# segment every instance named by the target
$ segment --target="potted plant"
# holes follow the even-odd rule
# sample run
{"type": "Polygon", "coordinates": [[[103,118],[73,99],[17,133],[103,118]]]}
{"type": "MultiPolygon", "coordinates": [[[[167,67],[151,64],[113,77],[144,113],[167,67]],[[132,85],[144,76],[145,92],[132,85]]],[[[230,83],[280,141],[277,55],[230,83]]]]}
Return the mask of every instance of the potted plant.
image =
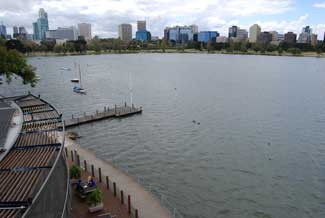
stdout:
{"type": "Polygon", "coordinates": [[[102,195],[102,194],[101,190],[97,187],[95,190],[88,194],[87,198],[88,204],[89,202],[89,207],[88,209],[90,213],[93,213],[98,211],[103,210],[102,195]]]}
{"type": "Polygon", "coordinates": [[[73,164],[70,168],[70,182],[72,185],[77,183],[77,182],[81,177],[81,168],[78,166],[74,164],[74,166],[73,164]]]}

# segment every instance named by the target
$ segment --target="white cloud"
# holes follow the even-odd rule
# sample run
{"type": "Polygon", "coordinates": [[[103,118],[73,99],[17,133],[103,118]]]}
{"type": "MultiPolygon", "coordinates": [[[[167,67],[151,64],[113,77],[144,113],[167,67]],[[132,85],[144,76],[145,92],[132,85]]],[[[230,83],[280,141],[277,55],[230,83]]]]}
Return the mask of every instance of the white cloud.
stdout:
{"type": "Polygon", "coordinates": [[[317,3],[313,4],[313,7],[320,8],[325,8],[325,2],[321,2],[323,3],[317,3]]]}
{"type": "MultiPolygon", "coordinates": [[[[240,21],[248,17],[282,14],[294,9],[295,5],[295,0],[203,0],[196,1],[190,0],[83,0],[18,0],[12,1],[4,0],[0,0],[0,21],[3,20],[5,24],[10,27],[17,25],[26,26],[31,33],[32,24],[37,18],[38,10],[41,6],[47,11],[49,16],[50,28],[54,29],[59,26],[68,26],[75,25],[80,22],[90,22],[93,26],[94,35],[97,34],[103,37],[116,37],[118,24],[125,22],[132,23],[134,28],[136,20],[143,19],[147,20],[147,26],[153,35],[162,35],[164,27],[178,24],[183,25],[198,24],[200,30],[217,30],[223,34],[227,33],[228,27],[234,24],[240,25],[240,21]]],[[[308,15],[300,17],[297,21],[280,21],[260,22],[264,29],[270,29],[274,28],[279,31],[300,31],[308,16],[308,15]]]]}

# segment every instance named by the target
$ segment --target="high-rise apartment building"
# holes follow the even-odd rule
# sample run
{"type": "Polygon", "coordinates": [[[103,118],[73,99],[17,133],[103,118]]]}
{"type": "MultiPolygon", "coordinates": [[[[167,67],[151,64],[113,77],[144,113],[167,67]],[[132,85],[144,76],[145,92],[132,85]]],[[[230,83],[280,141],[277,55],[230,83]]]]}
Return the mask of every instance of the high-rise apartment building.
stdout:
{"type": "Polygon", "coordinates": [[[292,32],[289,32],[285,34],[284,37],[284,41],[289,44],[295,44],[297,39],[297,35],[296,34],[292,32]]]}
{"type": "Polygon", "coordinates": [[[271,42],[272,40],[272,34],[269,32],[262,32],[258,35],[257,39],[257,43],[262,44],[267,44],[271,42]]]}
{"type": "Polygon", "coordinates": [[[2,24],[0,24],[0,37],[5,38],[7,38],[7,35],[6,26],[2,24]]]}
{"type": "MultiPolygon", "coordinates": [[[[191,26],[176,26],[174,27],[168,28],[168,40],[174,43],[180,44],[182,43],[186,43],[189,41],[193,40],[193,34],[194,36],[193,30],[191,26]]],[[[166,27],[165,31],[167,29],[166,27]]]]}
{"type": "Polygon", "coordinates": [[[247,30],[243,29],[237,29],[237,36],[233,39],[237,42],[246,42],[248,38],[248,34],[247,30]]]}
{"type": "Polygon", "coordinates": [[[120,24],[118,27],[118,34],[120,39],[125,42],[128,42],[132,40],[132,25],[130,24],[120,24]]]}
{"type": "Polygon", "coordinates": [[[146,29],[146,21],[137,21],[137,30],[140,31],[145,31],[146,29]]]}
{"type": "Polygon", "coordinates": [[[318,42],[318,38],[317,40],[318,36],[317,34],[312,34],[311,37],[311,44],[312,46],[316,46],[318,42]]]}
{"type": "Polygon", "coordinates": [[[69,40],[77,40],[78,38],[78,30],[73,26],[69,27],[60,27],[55,30],[50,30],[46,32],[46,38],[49,39],[69,40]]]}
{"type": "Polygon", "coordinates": [[[34,39],[37,40],[44,40],[46,37],[46,33],[49,29],[48,20],[48,16],[44,9],[42,8],[40,9],[39,10],[39,17],[36,22],[33,23],[33,27],[34,39]]]}
{"type": "Polygon", "coordinates": [[[91,24],[87,23],[80,23],[78,24],[79,36],[85,37],[83,38],[86,40],[90,40],[92,39],[91,24]]]}
{"type": "Polygon", "coordinates": [[[255,24],[251,26],[249,30],[250,33],[249,38],[249,42],[254,43],[258,42],[257,41],[258,36],[261,32],[261,27],[257,24],[255,24]]]}
{"type": "Polygon", "coordinates": [[[239,28],[237,26],[233,26],[229,28],[229,30],[228,37],[231,38],[236,38],[237,36],[237,32],[239,28]]]}
{"type": "Polygon", "coordinates": [[[198,33],[198,42],[202,42],[206,43],[210,41],[216,42],[217,37],[220,35],[217,31],[202,31],[198,33]]]}
{"type": "Polygon", "coordinates": [[[312,30],[310,27],[311,26],[307,26],[302,29],[302,33],[300,34],[298,39],[298,43],[302,43],[311,44],[312,30]]]}
{"type": "Polygon", "coordinates": [[[190,26],[192,29],[193,34],[198,33],[198,26],[194,24],[190,26]]]}

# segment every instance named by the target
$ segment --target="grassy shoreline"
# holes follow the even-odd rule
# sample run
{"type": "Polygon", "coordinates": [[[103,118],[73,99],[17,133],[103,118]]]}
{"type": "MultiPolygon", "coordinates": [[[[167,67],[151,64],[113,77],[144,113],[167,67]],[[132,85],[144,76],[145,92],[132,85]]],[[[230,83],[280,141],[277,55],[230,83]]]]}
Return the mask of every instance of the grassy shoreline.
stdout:
{"type": "Polygon", "coordinates": [[[301,54],[295,55],[285,52],[281,54],[277,52],[268,52],[262,53],[249,50],[248,52],[244,52],[236,51],[232,52],[222,51],[216,51],[208,52],[207,50],[203,51],[192,49],[185,49],[184,51],[176,49],[166,49],[164,53],[162,50],[125,50],[117,51],[111,50],[98,52],[92,51],[87,51],[82,53],[74,52],[61,53],[49,52],[35,52],[26,54],[26,57],[44,57],[67,56],[90,55],[114,54],[170,54],[175,53],[184,54],[216,54],[239,55],[250,55],[273,56],[296,57],[308,57],[321,58],[325,58],[325,54],[320,55],[315,52],[302,52],[301,54]]]}

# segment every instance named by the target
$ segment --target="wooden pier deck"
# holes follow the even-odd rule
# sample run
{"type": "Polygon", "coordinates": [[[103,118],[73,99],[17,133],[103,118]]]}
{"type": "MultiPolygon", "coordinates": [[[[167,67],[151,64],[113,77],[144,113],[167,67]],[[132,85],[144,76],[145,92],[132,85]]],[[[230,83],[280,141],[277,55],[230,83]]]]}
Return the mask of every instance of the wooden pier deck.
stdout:
{"type": "Polygon", "coordinates": [[[77,117],[75,117],[72,115],[71,119],[65,119],[65,126],[66,128],[80,125],[100,120],[111,118],[115,118],[129,116],[136,114],[142,113],[142,107],[138,108],[137,108],[132,105],[133,106],[129,106],[125,105],[121,107],[114,106],[116,107],[111,108],[107,108],[105,107],[103,111],[99,112],[100,111],[96,111],[94,114],[90,114],[88,115],[84,112],[83,116],[77,117]]]}

